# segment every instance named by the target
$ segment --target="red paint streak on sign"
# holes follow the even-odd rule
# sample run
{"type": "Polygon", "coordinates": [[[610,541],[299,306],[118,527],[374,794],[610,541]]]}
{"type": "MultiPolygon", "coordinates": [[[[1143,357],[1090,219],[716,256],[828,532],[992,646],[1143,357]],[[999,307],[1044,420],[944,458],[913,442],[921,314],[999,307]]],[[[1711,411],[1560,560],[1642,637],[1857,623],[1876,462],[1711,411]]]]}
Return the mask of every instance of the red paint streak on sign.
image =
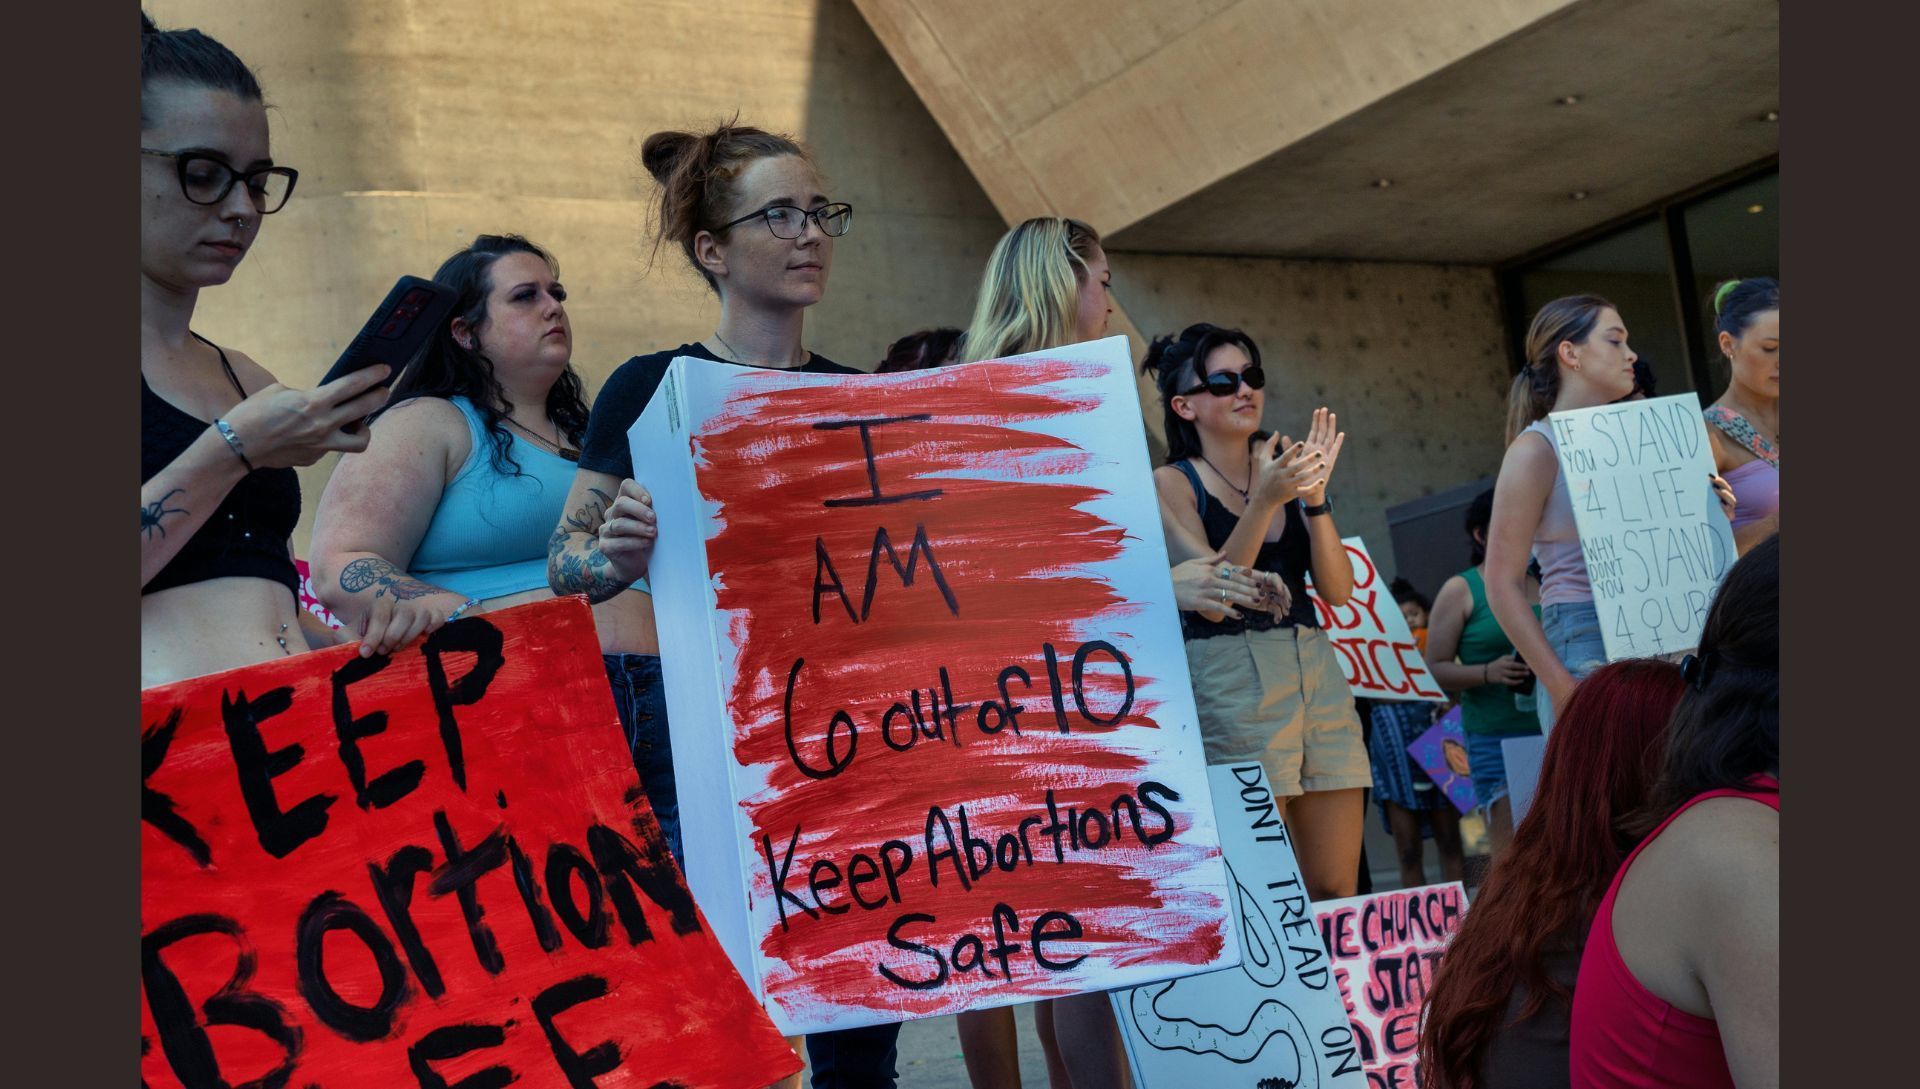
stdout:
{"type": "Polygon", "coordinates": [[[286,1069],[293,1085],[497,1084],[510,1071],[516,1086],[762,1086],[800,1067],[697,914],[641,791],[613,707],[587,606],[575,597],[459,621],[385,660],[340,647],[143,691],[142,1080],[151,1087],[246,1083],[286,1069]]]}
{"type": "MultiPolygon", "coordinates": [[[[889,384],[866,404],[831,386],[747,391],[701,429],[695,443],[700,492],[719,509],[707,554],[738,656],[730,679],[736,759],[766,776],[767,788],[744,800],[756,843],[771,848],[774,866],[756,868],[754,896],[777,896],[771,874],[794,844],[787,888],[805,887],[816,859],[852,874],[856,852],[875,857],[889,838],[910,846],[913,858],[884,909],[862,907],[846,882],[830,888],[824,902],[852,910],[791,918],[764,936],[771,996],[785,1005],[826,1000],[925,1014],[954,1007],[967,987],[1005,985],[977,972],[934,990],[901,989],[875,972],[881,962],[920,976],[933,962],[888,945],[887,928],[904,912],[920,912],[939,920],[901,933],[945,952],[962,932],[995,939],[994,904],[1008,904],[1023,929],[1048,910],[1070,903],[1085,933],[1052,954],[1092,953],[1115,965],[1206,962],[1222,948],[1221,919],[1170,909],[1161,881],[1211,851],[1174,842],[1142,847],[1120,798],[1135,795],[1153,754],[1138,747],[1138,728],[1157,729],[1158,679],[1134,673],[1132,703],[1116,655],[1084,646],[1123,631],[1137,611],[1089,568],[1119,556],[1124,532],[1085,509],[1105,493],[1061,478],[1085,470],[1091,455],[1062,439],[1027,428],[1093,407],[1048,385],[1104,369],[1092,363],[980,363],[962,386],[952,370],[889,384]],[[965,883],[950,863],[930,875],[924,819],[939,805],[958,832],[962,807],[970,834],[997,849],[1029,817],[1045,818],[1048,787],[1058,813],[1097,811],[1127,831],[1097,852],[1057,849],[1030,827],[1012,872],[995,868],[965,883]],[[868,505],[829,504],[878,495],[910,498],[868,505]],[[819,424],[884,417],[895,421],[866,427],[819,424]],[[819,781],[796,765],[844,769],[819,781]],[[1017,704],[1017,734],[1000,709],[1017,704]]],[[[1024,993],[1072,993],[1024,960],[1024,993]]],[[[867,904],[890,893],[885,878],[858,891],[867,904]]],[[[1144,829],[1163,827],[1149,808],[1144,829]]]]}

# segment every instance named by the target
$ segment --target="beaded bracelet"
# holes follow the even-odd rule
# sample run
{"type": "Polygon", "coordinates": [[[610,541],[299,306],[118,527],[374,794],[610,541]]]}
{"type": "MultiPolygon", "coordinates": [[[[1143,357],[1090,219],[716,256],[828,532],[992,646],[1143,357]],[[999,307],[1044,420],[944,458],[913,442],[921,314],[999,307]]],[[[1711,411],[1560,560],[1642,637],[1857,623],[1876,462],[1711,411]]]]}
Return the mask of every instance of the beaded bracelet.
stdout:
{"type": "Polygon", "coordinates": [[[458,618],[466,611],[470,608],[479,604],[479,599],[470,598],[447,615],[446,622],[450,622],[458,618]]]}
{"type": "Polygon", "coordinates": [[[243,444],[228,422],[221,418],[216,418],[213,422],[214,426],[232,451],[242,462],[248,471],[253,472],[255,468],[245,454],[243,444]]]}

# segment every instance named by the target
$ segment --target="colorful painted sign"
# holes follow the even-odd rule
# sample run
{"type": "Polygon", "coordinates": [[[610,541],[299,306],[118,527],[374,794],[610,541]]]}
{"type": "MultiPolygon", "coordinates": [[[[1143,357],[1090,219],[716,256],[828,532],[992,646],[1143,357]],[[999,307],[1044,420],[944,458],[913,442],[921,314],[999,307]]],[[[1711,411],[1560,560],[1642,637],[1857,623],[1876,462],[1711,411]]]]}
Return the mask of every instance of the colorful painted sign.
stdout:
{"type": "Polygon", "coordinates": [[[685,358],[673,362],[629,441],[662,527],[650,570],[691,884],[727,949],[785,1033],[814,1032],[1143,983],[1237,964],[1239,954],[1126,340],[1118,338],[1010,359],[892,375],[844,376],[758,370],[685,358]]]}
{"type": "Polygon", "coordinates": [[[1333,961],[1335,978],[1342,991],[1370,1086],[1376,1089],[1416,1089],[1421,1084],[1416,1059],[1422,1011],[1445,946],[1458,929],[1467,906],[1463,885],[1457,882],[1332,901],[1316,906],[1323,939],[1333,961]]]}
{"type": "Polygon", "coordinates": [[[1462,726],[1462,708],[1457,705],[1450,709],[1408,746],[1409,755],[1423,769],[1460,813],[1466,814],[1476,806],[1465,735],[1462,726]]]}
{"type": "Polygon", "coordinates": [[[1235,908],[1244,954],[1240,967],[1112,993],[1115,1015],[1121,1026],[1136,1089],[1186,1089],[1197,1086],[1243,1087],[1280,1086],[1289,1089],[1367,1089],[1359,1055],[1292,847],[1260,763],[1209,766],[1216,819],[1234,888],[1235,908]]]}
{"type": "Polygon", "coordinates": [[[1311,573],[1308,577],[1309,594],[1320,622],[1340,660],[1341,668],[1355,697],[1379,700],[1444,701],[1448,698],[1430,673],[1404,617],[1360,537],[1342,538],[1353,573],[1353,591],[1347,602],[1337,607],[1328,604],[1313,592],[1311,573]]]}
{"type": "Polygon", "coordinates": [[[389,657],[359,658],[357,646],[337,647],[143,691],[141,877],[142,1084],[157,1089],[229,1085],[495,1087],[762,1087],[801,1067],[726,959],[678,873],[638,782],[611,700],[589,611],[581,599],[560,599],[457,621],[389,657]]]}
{"type": "Polygon", "coordinates": [[[1556,413],[1548,417],[1579,536],[1609,661],[1688,652],[1696,647],[1709,604],[1720,581],[1737,556],[1730,523],[1711,490],[1714,459],[1697,396],[1689,393],[1556,413]]]}
{"type": "Polygon", "coordinates": [[[317,596],[313,589],[309,562],[303,559],[295,559],[295,565],[299,580],[298,604],[319,619],[330,628],[339,629],[345,626],[343,622],[337,618],[317,596]]]}

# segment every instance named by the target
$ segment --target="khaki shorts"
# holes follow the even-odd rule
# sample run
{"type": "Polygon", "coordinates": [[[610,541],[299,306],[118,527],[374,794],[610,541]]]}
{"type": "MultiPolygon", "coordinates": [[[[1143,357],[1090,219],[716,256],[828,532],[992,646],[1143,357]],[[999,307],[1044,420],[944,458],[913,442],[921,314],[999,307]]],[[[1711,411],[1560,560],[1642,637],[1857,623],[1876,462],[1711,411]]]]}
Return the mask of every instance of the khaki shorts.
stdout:
{"type": "Polygon", "coordinates": [[[1277,796],[1289,797],[1310,791],[1328,791],[1372,786],[1371,768],[1352,694],[1325,633],[1313,628],[1285,627],[1189,640],[1185,645],[1208,764],[1259,760],[1277,796]]]}

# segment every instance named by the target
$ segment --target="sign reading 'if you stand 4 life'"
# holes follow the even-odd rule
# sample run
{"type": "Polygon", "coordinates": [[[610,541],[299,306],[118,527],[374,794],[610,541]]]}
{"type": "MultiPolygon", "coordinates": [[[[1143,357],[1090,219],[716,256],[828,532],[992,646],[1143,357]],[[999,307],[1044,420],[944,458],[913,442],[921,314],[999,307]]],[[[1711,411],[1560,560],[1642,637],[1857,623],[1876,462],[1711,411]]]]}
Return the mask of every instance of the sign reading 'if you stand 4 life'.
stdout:
{"type": "Polygon", "coordinates": [[[1027,356],[896,375],[848,376],[762,371],[685,358],[674,360],[630,437],[637,475],[652,494],[662,530],[650,566],[690,883],[728,951],[786,1033],[812,1032],[1144,983],[1237,964],[1239,954],[1126,342],[1119,337],[1027,356]]]}
{"type": "Polygon", "coordinates": [[[1709,483],[1715,467],[1698,400],[1691,393],[1551,414],[1549,424],[1572,506],[1609,661],[1672,654],[1695,649],[1714,590],[1737,556],[1730,524],[1709,483]]]}

